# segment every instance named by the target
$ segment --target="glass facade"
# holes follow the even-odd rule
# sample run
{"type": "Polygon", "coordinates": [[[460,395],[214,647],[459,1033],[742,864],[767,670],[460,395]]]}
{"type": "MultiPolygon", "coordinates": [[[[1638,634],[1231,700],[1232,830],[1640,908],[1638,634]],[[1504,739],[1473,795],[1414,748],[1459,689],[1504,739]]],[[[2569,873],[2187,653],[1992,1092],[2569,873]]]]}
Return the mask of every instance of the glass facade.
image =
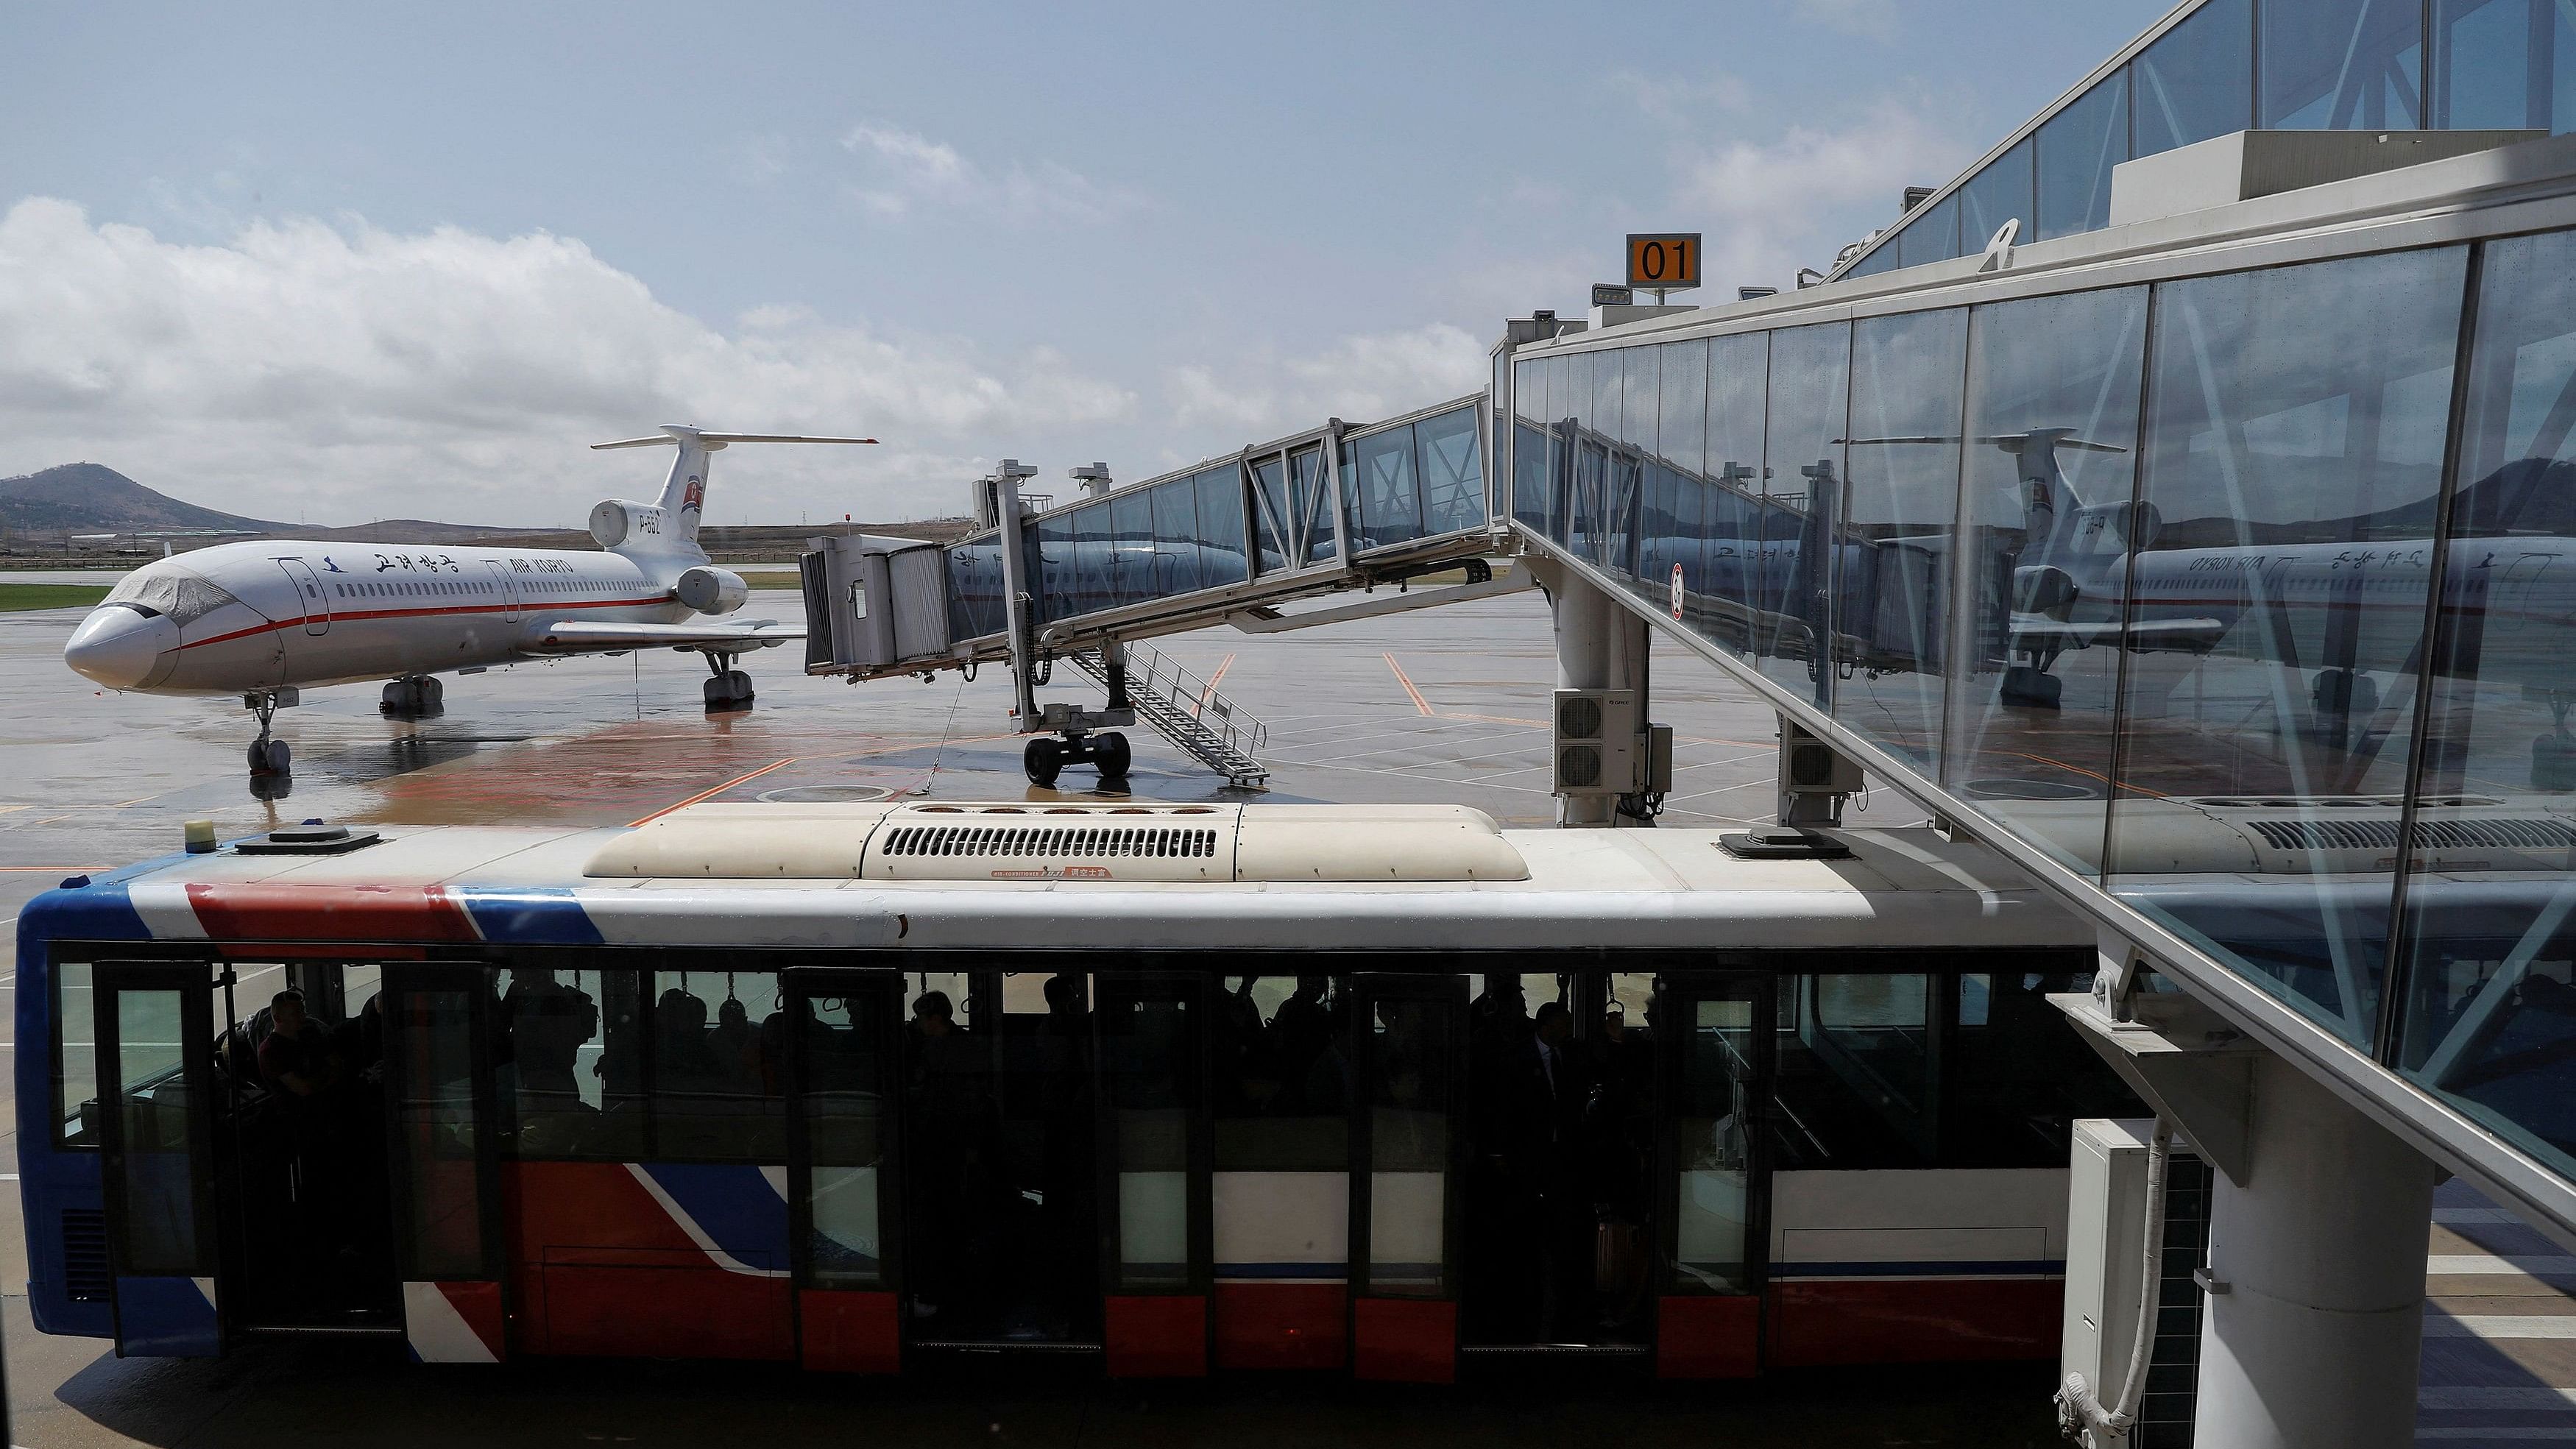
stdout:
{"type": "MultiPolygon", "coordinates": [[[[1354,432],[1331,467],[1321,440],[1116,490],[1105,499],[1039,516],[1029,526],[1037,624],[1243,583],[1255,573],[1246,540],[1253,541],[1260,574],[1337,564],[1342,528],[1352,533],[1356,561],[1376,550],[1486,527],[1488,506],[1479,400],[1404,423],[1354,432]]],[[[945,548],[950,634],[955,641],[991,637],[1007,629],[999,532],[988,529],[945,548]]],[[[1544,488],[1523,482],[1522,507],[1545,502],[1544,488]]],[[[1523,467],[1544,458],[1544,447],[1522,448],[1523,467]]],[[[1523,409],[1546,401],[1524,383],[1523,409]]],[[[1525,411],[1521,426],[1539,427],[1525,411]]]]}
{"type": "MultiPolygon", "coordinates": [[[[1687,629],[2226,966],[2562,1171],[2576,1171],[2576,689],[2562,661],[2576,642],[2576,232],[2349,256],[2235,272],[1887,315],[1520,360],[1515,386],[1545,410],[1523,416],[1515,462],[1559,498],[1593,485],[1611,509],[1619,456],[1644,460],[1631,556],[1579,504],[1525,513],[1535,531],[1661,606],[1679,566],[1687,629]],[[1652,394],[1625,386],[1648,360],[1652,394]]],[[[1825,990],[1791,1006],[1815,1024],[1807,1050],[1867,1060],[1889,1082],[1921,1074],[1897,1055],[1907,1024],[1935,1011],[1880,979],[1866,1000],[1825,990]]],[[[2001,1008],[2003,985],[1980,981],[1951,1007],[1962,1024],[2001,1008]]],[[[1993,1060],[1997,1101],[2025,1064],[1993,1060]]],[[[1914,1150],[1888,1117],[1890,1160],[1914,1150]]]]}
{"type": "Polygon", "coordinates": [[[2560,0],[2209,0],[2049,117],[2030,135],[1908,219],[1842,275],[1864,276],[1980,251],[2005,218],[2023,218],[2022,239],[2050,239],[2108,226],[2112,166],[2240,130],[2576,129],[2576,9],[2560,0]]]}

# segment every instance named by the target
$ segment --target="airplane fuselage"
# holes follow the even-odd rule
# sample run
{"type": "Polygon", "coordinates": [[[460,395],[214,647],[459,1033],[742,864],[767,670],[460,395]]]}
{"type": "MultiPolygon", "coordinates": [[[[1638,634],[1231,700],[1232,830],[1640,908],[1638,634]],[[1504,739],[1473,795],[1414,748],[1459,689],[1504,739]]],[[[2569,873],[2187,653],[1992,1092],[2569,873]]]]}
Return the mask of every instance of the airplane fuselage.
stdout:
{"type": "Polygon", "coordinates": [[[427,675],[543,657],[546,626],[569,619],[672,624],[693,615],[673,594],[674,579],[696,559],[657,560],[595,551],[264,541],[215,546],[155,562],[131,575],[91,618],[153,610],[147,636],[126,619],[107,618],[135,638],[123,688],[159,694],[218,695],[427,675]]]}

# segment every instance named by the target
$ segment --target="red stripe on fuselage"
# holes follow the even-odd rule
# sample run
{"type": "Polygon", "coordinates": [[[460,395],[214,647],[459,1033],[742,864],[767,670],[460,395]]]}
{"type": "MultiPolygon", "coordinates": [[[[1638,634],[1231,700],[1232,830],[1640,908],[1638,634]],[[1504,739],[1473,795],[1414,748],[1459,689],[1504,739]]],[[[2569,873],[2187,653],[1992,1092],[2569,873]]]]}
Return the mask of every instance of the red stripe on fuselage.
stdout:
{"type": "MultiPolygon", "coordinates": [[[[360,622],[386,619],[443,616],[465,616],[516,611],[521,613],[540,612],[550,608],[605,609],[663,606],[672,602],[670,595],[622,600],[587,600],[574,604],[523,604],[516,606],[505,604],[410,609],[333,611],[328,617],[328,622],[360,622]]],[[[184,650],[291,628],[301,629],[307,620],[299,616],[183,643],[184,650]]]]}
{"type": "Polygon", "coordinates": [[[442,886],[310,885],[188,883],[185,894],[210,941],[471,942],[479,939],[462,901],[447,894],[442,886]]]}

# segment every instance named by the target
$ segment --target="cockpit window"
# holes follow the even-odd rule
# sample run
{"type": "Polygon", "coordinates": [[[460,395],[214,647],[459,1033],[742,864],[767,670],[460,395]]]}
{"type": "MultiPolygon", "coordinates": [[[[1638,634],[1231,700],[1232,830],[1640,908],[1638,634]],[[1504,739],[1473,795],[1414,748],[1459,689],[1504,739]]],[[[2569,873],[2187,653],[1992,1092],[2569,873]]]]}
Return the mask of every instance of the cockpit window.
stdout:
{"type": "Polygon", "coordinates": [[[146,569],[130,574],[113,589],[104,602],[139,604],[169,618],[175,624],[183,626],[225,605],[238,602],[233,595],[193,572],[166,569],[156,570],[146,569]]]}

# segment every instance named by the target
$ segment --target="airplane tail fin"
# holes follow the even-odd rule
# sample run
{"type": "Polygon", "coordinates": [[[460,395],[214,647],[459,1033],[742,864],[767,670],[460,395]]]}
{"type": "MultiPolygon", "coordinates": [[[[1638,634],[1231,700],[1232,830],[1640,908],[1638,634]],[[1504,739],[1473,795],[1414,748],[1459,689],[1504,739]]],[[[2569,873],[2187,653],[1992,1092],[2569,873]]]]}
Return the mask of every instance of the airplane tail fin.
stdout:
{"type": "Polygon", "coordinates": [[[665,522],[666,537],[693,544],[700,528],[710,455],[733,443],[792,443],[875,444],[874,438],[708,432],[691,427],[665,425],[658,435],[594,444],[594,450],[670,445],[676,446],[676,457],[659,501],[665,522]]]}

